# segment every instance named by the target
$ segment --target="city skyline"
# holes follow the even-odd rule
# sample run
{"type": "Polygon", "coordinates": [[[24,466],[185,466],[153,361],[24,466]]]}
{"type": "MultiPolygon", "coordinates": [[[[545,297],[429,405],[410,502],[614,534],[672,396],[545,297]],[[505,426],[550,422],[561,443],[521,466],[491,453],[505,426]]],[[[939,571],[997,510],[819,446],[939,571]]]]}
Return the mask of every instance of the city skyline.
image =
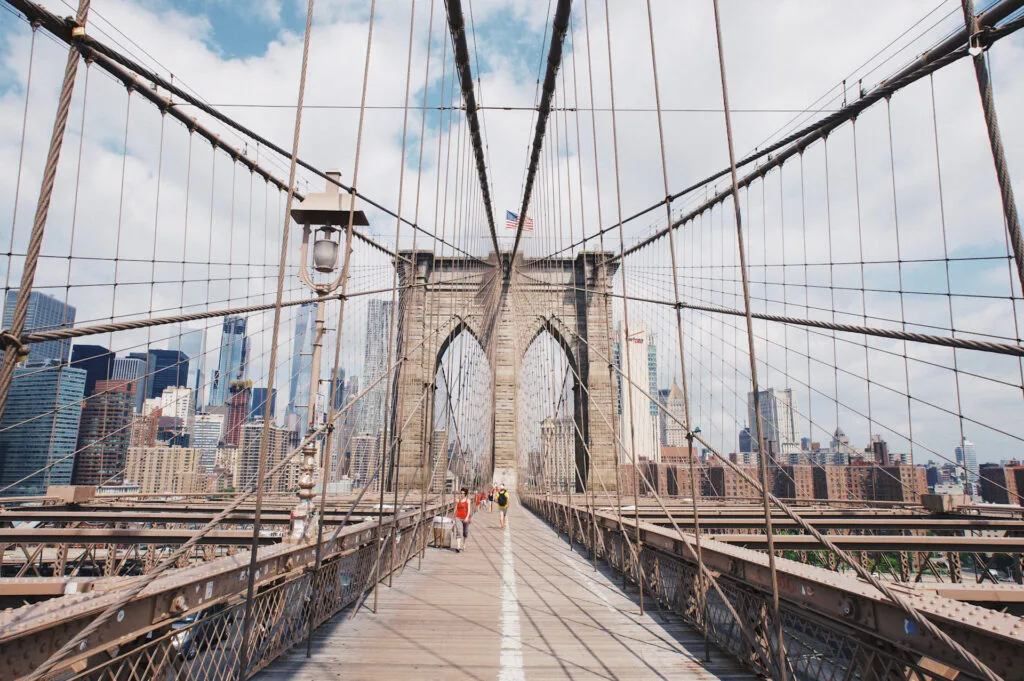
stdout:
{"type": "MultiPolygon", "coordinates": [[[[199,435],[194,426],[207,412],[200,407],[202,363],[178,348],[202,349],[205,345],[205,329],[191,329],[167,342],[168,349],[152,349],[117,355],[103,346],[86,343],[48,348],[59,355],[66,354],[68,365],[50,358],[47,370],[70,376],[77,363],[83,376],[82,395],[60,398],[79,405],[79,421],[73,446],[53,440],[72,462],[71,473],[54,464],[48,472],[49,479],[97,479],[113,465],[124,465],[126,442],[114,434],[136,429],[110,415],[109,400],[117,401],[120,414],[125,398],[132,402],[129,414],[143,413],[141,401],[152,401],[160,410],[159,419],[176,421],[153,425],[155,432],[176,433],[172,441],[184,445],[192,438],[202,442],[202,468],[212,469],[221,437],[231,445],[238,445],[243,424],[262,416],[266,388],[236,379],[228,385],[229,399],[218,419],[218,443],[211,443],[211,435],[199,435]],[[90,460],[102,462],[95,476],[88,474],[90,460]],[[134,391],[121,391],[125,381],[132,383],[134,391]],[[96,419],[97,406],[103,405],[104,417],[96,419]],[[96,384],[107,387],[93,399],[96,384]]],[[[833,464],[868,455],[885,464],[893,458],[908,460],[909,453],[893,452],[878,432],[863,444],[852,444],[839,423],[827,446],[812,452],[812,439],[799,431],[796,405],[791,388],[768,387],[762,391],[761,407],[766,438],[784,464],[805,461],[833,464]]],[[[352,412],[345,441],[338,440],[332,471],[368,469],[369,462],[354,462],[355,452],[377,459],[387,381],[381,381],[352,412]],[[364,440],[356,450],[352,447],[355,434],[368,435],[372,453],[364,440]]],[[[628,347],[635,382],[651,385],[650,395],[657,395],[669,411],[681,419],[682,393],[674,379],[669,389],[658,389],[659,369],[656,340],[643,323],[636,323],[627,342],[621,324],[614,348],[616,363],[623,371],[621,347],[628,347]]],[[[685,439],[683,429],[634,386],[637,431],[652,434],[638,439],[638,459],[658,461],[662,446],[680,447],[685,439]],[[650,424],[644,418],[644,404],[649,405],[650,424]]],[[[390,300],[368,301],[362,370],[384,372],[392,313],[390,300]]],[[[218,350],[217,364],[237,376],[246,374],[243,358],[249,354],[245,317],[228,317],[221,322],[226,335],[218,350]]],[[[952,447],[948,459],[966,465],[972,472],[966,479],[972,490],[979,490],[978,463],[989,463],[969,439],[952,447]]],[[[36,297],[37,324],[50,325],[73,317],[72,311],[62,311],[57,300],[42,293],[36,297]]],[[[753,433],[741,428],[727,454],[738,452],[743,463],[754,462],[753,433]]],[[[359,385],[360,375],[346,379],[342,369],[337,399],[339,408],[359,385]]],[[[308,344],[301,331],[309,329],[309,315],[300,315],[295,325],[297,340],[291,346],[299,353],[308,344]]],[[[623,378],[619,377],[620,417],[625,434],[630,424],[623,407],[627,398],[623,378]]],[[[289,390],[299,407],[302,392],[296,374],[290,374],[289,390]]],[[[289,357],[287,365],[302,372],[302,355],[289,357]]],[[[747,393],[747,425],[753,421],[752,393],[747,393]]],[[[271,413],[276,416],[276,399],[271,399],[271,413]]],[[[58,412],[71,414],[70,404],[58,412]]],[[[294,420],[285,427],[296,431],[294,420]]],[[[116,471],[109,481],[118,482],[116,471]]]]}

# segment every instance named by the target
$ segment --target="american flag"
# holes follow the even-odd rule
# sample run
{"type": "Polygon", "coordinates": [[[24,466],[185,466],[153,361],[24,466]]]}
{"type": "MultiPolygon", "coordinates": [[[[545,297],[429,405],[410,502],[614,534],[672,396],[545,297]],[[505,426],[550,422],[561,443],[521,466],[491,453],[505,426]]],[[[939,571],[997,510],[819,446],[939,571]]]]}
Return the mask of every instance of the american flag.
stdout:
{"type": "MultiPolygon", "coordinates": [[[[510,211],[506,211],[506,229],[517,229],[519,220],[518,215],[510,211]]],[[[526,231],[533,231],[533,221],[531,217],[525,216],[523,230],[526,231]]]]}

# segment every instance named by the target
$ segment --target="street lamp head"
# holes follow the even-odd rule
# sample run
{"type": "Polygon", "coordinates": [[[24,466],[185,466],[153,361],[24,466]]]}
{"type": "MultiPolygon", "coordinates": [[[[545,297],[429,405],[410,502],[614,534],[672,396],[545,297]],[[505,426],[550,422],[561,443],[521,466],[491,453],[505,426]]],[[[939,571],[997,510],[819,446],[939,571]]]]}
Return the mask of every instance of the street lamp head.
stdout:
{"type": "Polygon", "coordinates": [[[328,171],[325,191],[321,193],[310,193],[291,210],[291,217],[306,228],[321,227],[346,228],[351,217],[353,226],[369,226],[368,219],[363,211],[353,209],[351,195],[339,193],[340,171],[328,171]]]}
{"type": "Polygon", "coordinates": [[[322,273],[331,273],[336,269],[340,247],[339,243],[333,240],[333,234],[336,230],[331,229],[328,227],[323,227],[317,230],[317,237],[314,243],[313,254],[313,265],[315,270],[322,273]]]}
{"type": "Polygon", "coordinates": [[[693,429],[693,433],[696,435],[701,433],[701,429],[699,426],[695,426],[693,429]]]}
{"type": "Polygon", "coordinates": [[[312,255],[312,267],[316,272],[331,274],[337,269],[340,246],[340,233],[348,227],[350,220],[353,226],[365,226],[369,224],[364,212],[354,208],[352,195],[339,193],[340,171],[327,171],[328,180],[324,192],[309,194],[291,210],[291,217],[303,227],[302,260],[300,264],[300,277],[310,286],[322,292],[332,287],[314,283],[307,273],[307,248],[311,233],[315,231],[315,236],[312,255]]]}

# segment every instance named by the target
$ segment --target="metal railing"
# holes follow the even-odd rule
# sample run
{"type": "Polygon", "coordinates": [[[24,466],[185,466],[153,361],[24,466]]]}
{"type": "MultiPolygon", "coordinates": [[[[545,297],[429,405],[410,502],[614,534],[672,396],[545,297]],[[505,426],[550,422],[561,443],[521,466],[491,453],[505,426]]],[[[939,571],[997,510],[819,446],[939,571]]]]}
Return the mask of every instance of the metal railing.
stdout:
{"type": "MultiPolygon", "coordinates": [[[[345,608],[352,606],[373,587],[375,574],[381,579],[401,571],[410,559],[423,552],[431,541],[430,519],[447,507],[434,503],[422,512],[415,508],[386,519],[380,532],[375,518],[344,528],[317,572],[312,569],[316,544],[282,545],[262,548],[257,571],[257,591],[252,604],[255,626],[249,637],[247,655],[240,659],[247,562],[244,552],[189,568],[173,570],[153,582],[117,620],[129,628],[126,636],[113,627],[78,656],[69,656],[49,678],[62,681],[146,681],[173,679],[224,681],[239,679],[239,659],[249,660],[244,678],[253,676],[345,608]],[[399,530],[392,535],[389,525],[396,522],[399,530]]],[[[103,589],[96,594],[70,594],[12,611],[0,627],[0,659],[15,661],[2,676],[20,679],[34,667],[31,658],[54,649],[77,631],[76,623],[92,609],[102,607],[103,589]],[[96,598],[97,604],[88,605],[88,597],[96,598]]]]}
{"type": "MultiPolygon", "coordinates": [[[[977,679],[969,670],[952,666],[953,660],[903,620],[869,603],[869,585],[854,578],[780,559],[780,579],[786,592],[797,596],[780,600],[788,676],[801,681],[840,680],[876,681],[885,680],[928,681],[977,679]]],[[[758,673],[770,676],[778,666],[770,588],[758,573],[758,562],[744,558],[761,553],[743,549],[722,561],[715,551],[732,552],[734,547],[716,547],[714,541],[703,541],[705,561],[718,584],[706,592],[707,611],[702,613],[697,563],[674,532],[644,523],[639,559],[645,592],[662,607],[703,632],[716,647],[758,673]]],[[[636,584],[637,560],[631,517],[626,513],[620,520],[605,512],[589,513],[585,507],[568,507],[563,501],[550,497],[523,495],[522,502],[559,531],[568,534],[622,576],[624,583],[636,584]]],[[[980,658],[1010,679],[1021,649],[1002,640],[1001,613],[932,595],[918,606],[947,611],[943,629],[962,642],[967,639],[980,658]]]]}

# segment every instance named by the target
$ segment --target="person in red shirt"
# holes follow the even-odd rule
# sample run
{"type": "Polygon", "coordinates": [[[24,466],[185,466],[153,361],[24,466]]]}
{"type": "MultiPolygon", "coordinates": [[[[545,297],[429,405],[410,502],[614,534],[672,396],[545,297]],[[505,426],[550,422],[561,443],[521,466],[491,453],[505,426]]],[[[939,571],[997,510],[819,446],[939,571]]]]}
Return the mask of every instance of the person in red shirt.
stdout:
{"type": "Polygon", "coordinates": [[[461,487],[461,496],[456,502],[455,516],[456,526],[456,545],[455,550],[460,553],[463,548],[466,540],[468,538],[469,526],[471,522],[472,511],[470,499],[468,495],[469,491],[467,487],[461,487]]]}

